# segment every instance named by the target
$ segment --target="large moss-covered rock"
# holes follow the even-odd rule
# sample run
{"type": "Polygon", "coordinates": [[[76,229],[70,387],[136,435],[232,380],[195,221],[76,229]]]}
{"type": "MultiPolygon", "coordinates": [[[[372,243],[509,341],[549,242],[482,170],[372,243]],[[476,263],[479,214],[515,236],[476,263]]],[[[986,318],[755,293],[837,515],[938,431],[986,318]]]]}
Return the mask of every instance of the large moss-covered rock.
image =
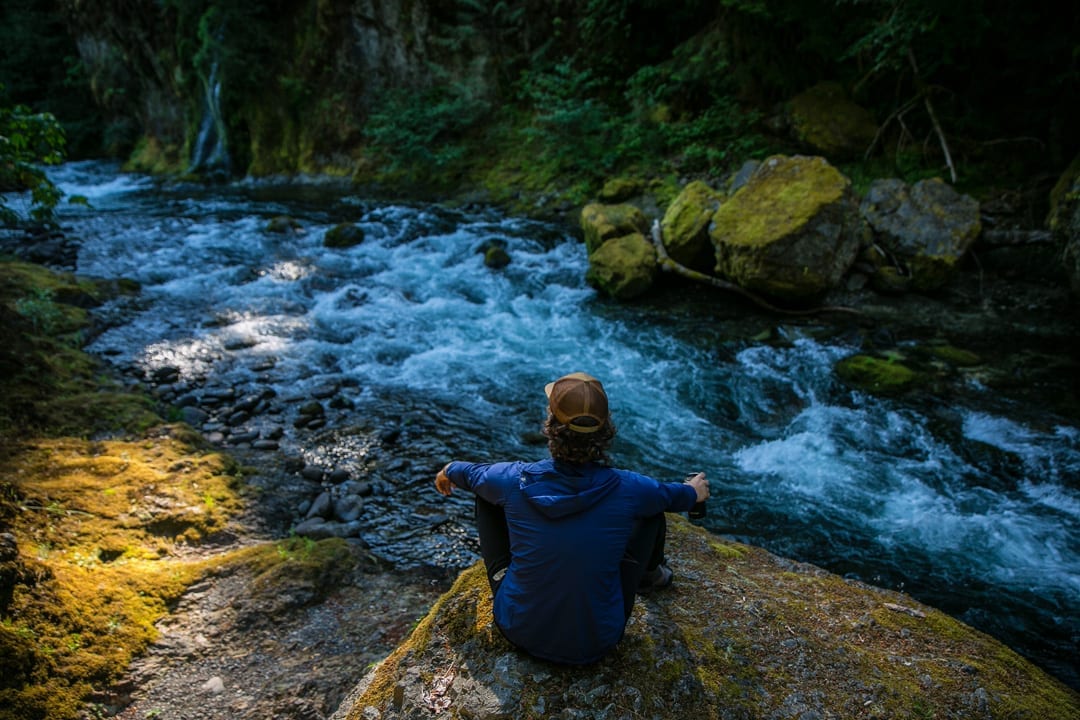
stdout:
{"type": "Polygon", "coordinates": [[[774,156],[765,161],[733,196],[721,205],[713,216],[710,234],[716,253],[716,272],[745,288],[779,298],[802,300],[818,296],[835,286],[854,261],[862,240],[863,225],[859,220],[850,181],[821,157],[774,156]]]}
{"type": "Polygon", "coordinates": [[[1074,294],[1080,294],[1080,155],[1078,155],[1062,175],[1051,194],[1051,210],[1047,221],[1054,238],[1064,246],[1063,260],[1074,294]]]}
{"type": "Polygon", "coordinates": [[[649,226],[645,214],[636,206],[628,204],[609,204],[593,203],[585,206],[582,211],[580,221],[588,254],[591,255],[610,239],[621,237],[634,233],[647,234],[649,226]]]}
{"type": "Polygon", "coordinates": [[[606,242],[595,252],[589,256],[589,268],[586,274],[587,282],[615,299],[626,300],[640,296],[651,287],[655,277],[657,266],[655,248],[641,233],[632,233],[606,242]]]}
{"type": "Polygon", "coordinates": [[[873,142],[877,132],[877,125],[869,111],[851,101],[842,87],[838,83],[826,82],[814,86],[794,97],[788,104],[788,118],[795,138],[813,152],[835,159],[851,159],[862,155],[873,142]]]}
{"type": "Polygon", "coordinates": [[[712,217],[721,204],[721,195],[702,181],[695,181],[688,184],[668,207],[661,223],[665,246],[670,257],[686,267],[705,273],[710,273],[715,263],[715,253],[708,231],[712,217]]]}
{"type": "Polygon", "coordinates": [[[898,179],[882,179],[872,182],[859,209],[873,231],[876,242],[905,265],[911,278],[911,288],[922,291],[939,288],[949,280],[953,270],[981,232],[979,205],[973,198],[961,194],[940,179],[922,180],[910,186],[898,179]]]}
{"type": "Polygon", "coordinates": [[[849,581],[813,566],[779,558],[761,549],[722,540],[671,515],[667,550],[676,576],[671,589],[639,599],[622,642],[607,658],[585,668],[539,662],[514,649],[493,626],[490,590],[480,563],[465,571],[402,645],[363,678],[333,716],[334,720],[462,718],[651,718],[657,720],[791,718],[1060,718],[1080,716],[1080,696],[993,639],[905,595],[849,581]]]}

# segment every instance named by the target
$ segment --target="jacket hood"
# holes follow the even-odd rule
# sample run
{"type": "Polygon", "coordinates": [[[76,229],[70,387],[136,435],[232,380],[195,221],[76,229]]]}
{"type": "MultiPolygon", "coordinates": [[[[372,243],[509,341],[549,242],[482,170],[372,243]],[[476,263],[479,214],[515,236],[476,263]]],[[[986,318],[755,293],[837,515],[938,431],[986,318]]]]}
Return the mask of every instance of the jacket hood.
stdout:
{"type": "Polygon", "coordinates": [[[561,518],[579,513],[593,506],[618,486],[619,482],[618,476],[607,467],[593,463],[577,465],[547,461],[536,464],[522,472],[521,488],[528,501],[539,512],[549,518],[561,518]]]}

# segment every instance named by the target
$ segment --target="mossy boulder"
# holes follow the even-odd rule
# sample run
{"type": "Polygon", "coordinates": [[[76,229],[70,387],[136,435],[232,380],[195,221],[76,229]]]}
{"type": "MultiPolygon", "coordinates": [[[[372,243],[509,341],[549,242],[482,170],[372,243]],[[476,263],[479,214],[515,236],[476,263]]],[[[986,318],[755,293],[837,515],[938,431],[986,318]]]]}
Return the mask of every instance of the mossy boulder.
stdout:
{"type": "Polygon", "coordinates": [[[810,88],[790,100],[787,107],[788,119],[795,139],[807,147],[809,151],[839,160],[853,159],[862,155],[873,142],[877,132],[877,125],[870,112],[852,101],[840,84],[833,82],[824,82],[810,88]]]}
{"type": "Polygon", "coordinates": [[[667,591],[639,598],[622,641],[609,656],[585,668],[539,662],[514,649],[493,626],[491,596],[481,563],[465,570],[401,646],[363,678],[332,716],[334,720],[458,718],[563,718],[642,717],[663,720],[689,718],[872,718],[1075,717],[1080,711],[1080,696],[997,641],[904,594],[846,580],[814,566],[783,559],[758,548],[722,540],[676,516],[669,516],[668,555],[672,561],[676,581],[667,591]]]}
{"type": "Polygon", "coordinates": [[[710,236],[716,252],[715,272],[745,288],[774,297],[799,301],[817,297],[836,286],[852,264],[863,240],[864,227],[859,218],[850,181],[822,157],[773,156],[761,164],[742,187],[720,206],[713,216],[710,236]]]}
{"type": "Polygon", "coordinates": [[[960,261],[981,232],[979,205],[973,198],[961,194],[940,179],[922,180],[910,186],[897,178],[874,180],[861,203],[860,211],[872,230],[877,243],[904,265],[911,278],[911,288],[917,291],[933,290],[946,284],[960,261]]]}
{"type": "Polygon", "coordinates": [[[710,274],[715,263],[715,252],[708,232],[712,217],[721,204],[722,195],[701,181],[693,181],[686,186],[668,207],[661,222],[665,246],[670,257],[677,262],[691,269],[710,274]]]}
{"type": "Polygon", "coordinates": [[[637,178],[618,177],[607,180],[604,184],[599,193],[599,199],[605,203],[621,203],[637,195],[641,194],[644,188],[644,182],[637,178]]]}
{"type": "Polygon", "coordinates": [[[644,234],[648,233],[649,227],[648,219],[640,208],[629,204],[611,204],[591,203],[582,209],[580,221],[588,254],[592,255],[608,240],[636,233],[644,234]]]}
{"type": "Polygon", "coordinates": [[[363,229],[353,223],[341,223],[328,230],[324,236],[323,245],[328,248],[348,248],[358,245],[364,241],[365,237],[363,229]]]}
{"type": "Polygon", "coordinates": [[[586,274],[586,280],[596,288],[615,299],[626,300],[640,296],[652,286],[655,277],[657,265],[655,248],[642,234],[637,232],[609,240],[589,256],[589,268],[586,274]]]}
{"type": "Polygon", "coordinates": [[[847,357],[839,361],[835,367],[838,376],[849,385],[872,394],[887,395],[894,395],[910,389],[920,381],[920,374],[893,358],[880,358],[860,354],[847,357]]]}
{"type": "Polygon", "coordinates": [[[1080,295],[1080,155],[1078,155],[1062,175],[1052,192],[1050,199],[1051,207],[1047,223],[1055,239],[1064,246],[1063,261],[1073,292],[1080,295]]]}

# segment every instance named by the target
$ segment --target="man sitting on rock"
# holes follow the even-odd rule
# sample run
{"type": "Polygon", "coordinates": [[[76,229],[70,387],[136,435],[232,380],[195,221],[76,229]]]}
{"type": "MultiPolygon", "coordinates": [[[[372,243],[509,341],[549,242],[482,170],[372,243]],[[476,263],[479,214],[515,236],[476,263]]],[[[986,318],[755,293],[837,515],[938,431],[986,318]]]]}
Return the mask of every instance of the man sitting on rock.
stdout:
{"type": "Polygon", "coordinates": [[[662,483],[645,475],[609,466],[606,452],[617,431],[608,411],[608,398],[599,380],[584,373],[572,373],[546,385],[549,412],[544,427],[551,458],[537,462],[506,462],[483,464],[452,461],[435,475],[436,490],[449,496],[454,485],[474,492],[480,547],[494,598],[494,621],[502,633],[512,644],[537,657],[561,663],[583,664],[596,661],[612,650],[622,637],[637,593],[669,586],[673,575],[663,559],[667,524],[663,513],[687,511],[710,495],[705,473],[698,473],[683,483],[662,483]]]}

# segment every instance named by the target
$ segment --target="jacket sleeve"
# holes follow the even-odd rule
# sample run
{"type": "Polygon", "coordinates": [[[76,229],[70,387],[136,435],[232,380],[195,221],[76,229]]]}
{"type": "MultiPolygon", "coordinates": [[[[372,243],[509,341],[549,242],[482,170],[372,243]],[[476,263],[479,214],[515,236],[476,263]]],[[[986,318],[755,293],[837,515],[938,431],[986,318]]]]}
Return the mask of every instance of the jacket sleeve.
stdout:
{"type": "Polygon", "coordinates": [[[623,470],[624,479],[629,479],[640,487],[638,493],[641,500],[640,512],[644,518],[662,512],[682,512],[689,511],[697,501],[697,494],[693,487],[685,483],[669,482],[660,482],[648,476],[623,470]]]}
{"type": "Polygon", "coordinates": [[[458,487],[471,491],[491,503],[498,505],[504,505],[509,492],[519,487],[522,463],[518,462],[484,463],[473,463],[454,461],[447,466],[446,475],[458,487]]]}

